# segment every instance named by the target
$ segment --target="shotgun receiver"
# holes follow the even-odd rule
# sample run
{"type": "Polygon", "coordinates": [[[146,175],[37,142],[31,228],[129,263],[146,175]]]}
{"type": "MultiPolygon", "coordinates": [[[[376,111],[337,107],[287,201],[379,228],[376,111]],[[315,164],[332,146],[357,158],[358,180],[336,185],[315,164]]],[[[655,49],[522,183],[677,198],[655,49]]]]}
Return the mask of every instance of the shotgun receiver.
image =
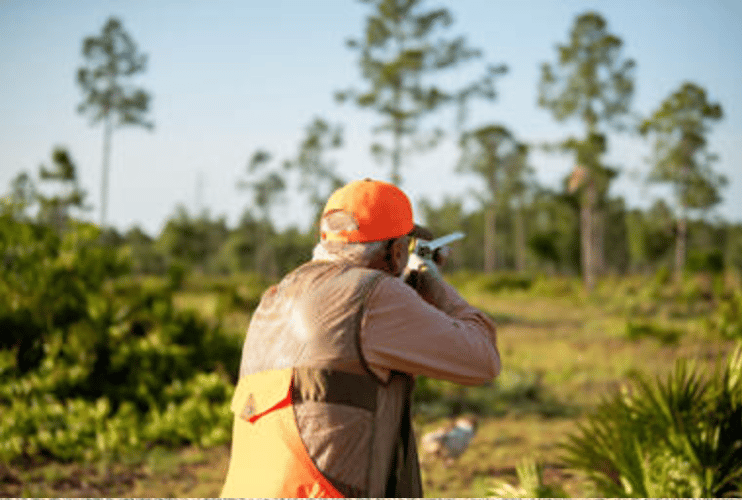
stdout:
{"type": "Polygon", "coordinates": [[[415,245],[414,253],[424,259],[435,260],[436,254],[449,244],[465,237],[464,233],[460,232],[456,232],[451,234],[441,237],[431,241],[427,241],[418,239],[415,245]]]}
{"type": "MultiPolygon", "coordinates": [[[[434,262],[435,266],[440,265],[439,257],[446,258],[448,249],[447,245],[452,242],[462,239],[465,235],[461,232],[456,232],[431,241],[417,239],[414,248],[413,253],[422,259],[434,262]]],[[[414,289],[418,289],[420,274],[420,270],[411,270],[404,275],[404,281],[414,289]]]]}

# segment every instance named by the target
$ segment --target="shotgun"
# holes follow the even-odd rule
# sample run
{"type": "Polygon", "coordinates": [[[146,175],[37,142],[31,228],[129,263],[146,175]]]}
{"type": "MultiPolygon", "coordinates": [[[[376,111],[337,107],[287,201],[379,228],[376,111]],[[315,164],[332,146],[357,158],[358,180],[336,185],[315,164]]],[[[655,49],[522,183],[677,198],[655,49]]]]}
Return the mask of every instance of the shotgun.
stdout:
{"type": "MultiPolygon", "coordinates": [[[[430,241],[418,239],[416,241],[413,253],[423,259],[431,261],[438,265],[441,257],[446,258],[448,251],[448,244],[458,240],[464,238],[464,233],[460,232],[456,232],[430,241]]],[[[411,271],[404,277],[404,281],[409,285],[416,289],[418,284],[418,271],[411,271]]]]}

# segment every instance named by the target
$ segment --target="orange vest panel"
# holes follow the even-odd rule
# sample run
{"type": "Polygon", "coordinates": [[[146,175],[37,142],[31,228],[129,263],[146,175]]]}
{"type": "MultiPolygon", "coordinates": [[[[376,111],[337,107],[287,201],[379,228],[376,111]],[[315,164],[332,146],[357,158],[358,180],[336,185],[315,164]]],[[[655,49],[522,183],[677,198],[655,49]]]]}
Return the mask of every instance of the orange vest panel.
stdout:
{"type": "Polygon", "coordinates": [[[292,368],[257,373],[240,378],[232,403],[232,410],[235,415],[230,463],[225,484],[221,493],[221,497],[308,498],[324,497],[329,498],[339,498],[343,496],[322,474],[315,466],[308,454],[297,429],[291,404],[292,368]]]}

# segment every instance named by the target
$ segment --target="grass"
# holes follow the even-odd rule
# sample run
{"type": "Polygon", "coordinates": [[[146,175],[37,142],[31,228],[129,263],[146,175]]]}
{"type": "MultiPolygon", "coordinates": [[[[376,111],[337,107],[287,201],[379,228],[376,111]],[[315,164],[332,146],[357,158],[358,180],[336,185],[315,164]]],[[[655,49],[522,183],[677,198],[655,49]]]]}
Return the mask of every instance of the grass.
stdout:
{"type": "MultiPolygon", "coordinates": [[[[712,307],[699,296],[680,305],[662,287],[640,278],[604,281],[592,296],[587,296],[573,279],[535,279],[528,283],[522,279],[489,281],[486,276],[453,276],[452,280],[469,301],[489,314],[498,323],[498,339],[504,370],[498,385],[463,390],[444,386],[433,387],[446,396],[434,405],[418,405],[415,420],[418,436],[447,422],[455,411],[477,411],[490,404],[490,411],[480,411],[480,427],[469,449],[450,468],[437,461],[424,460],[422,471],[426,497],[488,497],[499,480],[517,485],[516,465],[529,458],[542,466],[544,484],[558,486],[571,496],[592,496],[584,479],[560,466],[560,444],[592,407],[623,384],[633,372],[652,376],[668,373],[678,358],[692,359],[709,370],[730,351],[733,342],[709,333],[704,316],[712,307]],[[650,326],[633,336],[627,334],[628,323],[650,326]],[[662,331],[678,332],[676,342],[662,342],[662,331]]],[[[213,497],[219,495],[228,463],[229,447],[222,446],[211,449],[186,448],[179,450],[153,449],[146,455],[106,466],[49,463],[23,467],[0,466],[0,496],[74,497],[78,496],[179,497],[213,497]]],[[[257,292],[237,289],[238,295],[247,301],[234,300],[232,282],[213,284],[200,292],[192,284],[176,295],[177,307],[195,310],[207,318],[219,317],[223,326],[236,335],[243,335],[251,313],[246,304],[254,304],[257,292]]]]}
{"type": "Polygon", "coordinates": [[[166,497],[175,498],[218,497],[225,477],[229,450],[226,445],[205,450],[194,447],[170,450],[155,447],[144,457],[140,457],[127,463],[83,465],[48,462],[14,467],[0,466],[0,496],[5,497],[166,497]]]}
{"type": "MultiPolygon", "coordinates": [[[[450,467],[446,467],[442,462],[423,459],[422,468],[423,485],[426,497],[486,497],[499,479],[512,484],[516,482],[517,478],[515,467],[524,457],[533,457],[545,465],[546,473],[545,483],[550,484],[558,483],[571,489],[572,496],[581,495],[580,484],[576,482],[571,474],[561,469],[558,464],[558,452],[555,439],[575,429],[574,420],[562,418],[545,418],[534,415],[514,415],[487,419],[480,423],[477,434],[466,452],[450,467]]],[[[419,433],[434,429],[441,422],[433,422],[419,428],[419,433]]]]}

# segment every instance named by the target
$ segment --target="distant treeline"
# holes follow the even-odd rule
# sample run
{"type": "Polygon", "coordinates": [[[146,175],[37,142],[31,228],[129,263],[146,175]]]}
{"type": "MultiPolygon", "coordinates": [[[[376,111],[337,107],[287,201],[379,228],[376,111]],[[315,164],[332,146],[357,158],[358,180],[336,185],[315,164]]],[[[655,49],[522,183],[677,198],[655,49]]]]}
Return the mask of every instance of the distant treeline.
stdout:
{"type": "MultiPolygon", "coordinates": [[[[108,240],[125,253],[134,273],[157,274],[173,272],[173,268],[192,269],[211,274],[225,274],[254,271],[269,279],[275,279],[311,257],[311,250],[319,239],[315,227],[303,232],[295,228],[278,231],[270,222],[258,220],[246,212],[236,227],[229,227],[224,217],[213,218],[205,214],[194,216],[181,207],[166,223],[159,235],[151,237],[136,227],[122,234],[109,229],[108,240]]],[[[513,210],[507,210],[498,227],[495,242],[495,271],[573,275],[580,275],[579,205],[573,197],[543,190],[529,205],[522,207],[523,228],[518,228],[513,210]]],[[[676,236],[674,220],[670,208],[660,200],[647,210],[628,209],[620,198],[607,203],[602,209],[604,220],[602,243],[596,256],[600,274],[616,274],[653,273],[662,268],[673,269],[676,236]]],[[[464,213],[462,200],[449,199],[439,204],[423,203],[420,218],[437,236],[460,230],[466,233],[466,239],[455,243],[446,270],[451,272],[460,270],[481,271],[485,270],[484,215],[482,211],[464,213]]],[[[689,220],[687,272],[742,270],[742,224],[716,220],[689,220]]]]}
{"type": "MultiPolygon", "coordinates": [[[[294,228],[279,230],[270,221],[255,218],[247,210],[236,226],[230,228],[224,216],[212,217],[207,213],[193,215],[180,205],[158,235],[151,236],[136,226],[123,233],[109,227],[103,234],[107,245],[118,250],[134,274],[183,276],[190,271],[222,275],[254,271],[269,280],[274,280],[311,257],[312,248],[318,241],[316,226],[304,231],[294,228]]],[[[579,206],[574,197],[542,190],[528,205],[519,208],[523,227],[518,228],[515,210],[506,210],[497,228],[494,271],[576,276],[580,274],[579,206]]],[[[661,200],[646,210],[628,209],[620,197],[602,207],[604,219],[602,243],[597,258],[601,274],[618,275],[655,272],[662,268],[672,269],[676,239],[672,210],[661,200]]],[[[465,212],[461,199],[448,199],[437,205],[423,201],[419,218],[438,236],[459,230],[466,233],[466,239],[455,243],[446,270],[452,272],[463,270],[478,272],[485,270],[484,217],[483,211],[465,212]]],[[[688,222],[688,272],[706,271],[742,270],[742,224],[701,218],[688,222]]],[[[41,216],[27,219],[28,224],[46,224],[41,216]]]]}
{"type": "MultiPolygon", "coordinates": [[[[108,227],[101,233],[107,245],[116,249],[128,264],[132,274],[184,276],[190,270],[212,275],[254,272],[272,281],[309,258],[318,238],[316,223],[308,229],[277,229],[267,210],[246,210],[236,226],[231,227],[224,216],[213,217],[206,211],[194,215],[181,205],[165,223],[159,235],[149,235],[137,226],[123,232],[108,227]]],[[[437,235],[463,230],[467,238],[455,243],[446,270],[452,272],[462,270],[491,272],[496,271],[576,276],[581,274],[580,204],[579,193],[559,192],[536,187],[521,203],[498,207],[496,228],[488,224],[487,207],[466,212],[462,198],[447,198],[437,205],[423,198],[417,218],[437,235]]],[[[674,269],[677,229],[674,211],[665,201],[659,199],[648,209],[628,208],[621,197],[605,199],[596,206],[598,227],[594,228],[593,257],[599,275],[618,275],[655,272],[661,268],[674,269]]],[[[57,149],[52,156],[54,169],[43,168],[37,181],[23,173],[13,181],[0,207],[7,219],[26,224],[51,227],[59,234],[69,231],[76,220],[72,213],[82,214],[85,195],[78,187],[74,166],[66,151],[57,149]]],[[[686,245],[688,253],[685,269],[690,272],[742,271],[742,224],[717,219],[699,217],[688,221],[686,245]]]]}

